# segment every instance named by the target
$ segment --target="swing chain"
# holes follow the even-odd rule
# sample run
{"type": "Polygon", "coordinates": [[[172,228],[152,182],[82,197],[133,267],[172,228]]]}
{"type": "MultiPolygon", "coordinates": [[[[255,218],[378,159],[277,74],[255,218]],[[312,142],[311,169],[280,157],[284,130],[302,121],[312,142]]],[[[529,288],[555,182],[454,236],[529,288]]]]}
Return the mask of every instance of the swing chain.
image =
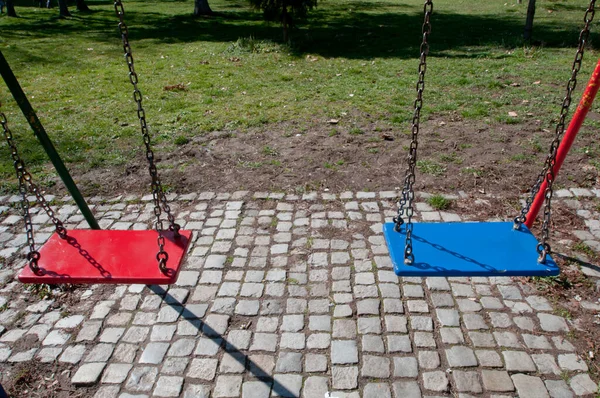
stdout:
{"type": "Polygon", "coordinates": [[[572,73],[566,88],[566,95],[563,100],[560,112],[559,120],[555,129],[555,136],[551,144],[549,153],[545,161],[543,169],[539,175],[535,184],[520,213],[514,220],[514,229],[519,229],[522,223],[526,222],[526,216],[532,204],[544,181],[547,180],[547,186],[544,193],[545,203],[542,227],[541,241],[536,248],[539,255],[538,262],[544,264],[546,255],[550,253],[551,248],[547,241],[549,238],[549,232],[551,217],[551,203],[553,195],[553,184],[555,177],[554,170],[558,148],[563,136],[565,129],[565,123],[569,110],[572,99],[572,94],[576,87],[577,83],[577,75],[581,68],[585,46],[588,40],[590,32],[590,25],[593,20],[595,13],[595,4],[596,0],[591,0],[584,17],[585,24],[579,35],[578,47],[572,67],[572,73]]]}
{"type": "Polygon", "coordinates": [[[40,271],[38,264],[40,258],[40,254],[35,248],[34,232],[29,209],[30,205],[27,197],[28,187],[35,194],[37,202],[41,205],[46,213],[54,224],[58,235],[62,238],[66,238],[67,232],[61,221],[57,219],[54,212],[50,207],[36,185],[33,183],[31,175],[26,169],[24,163],[20,157],[18,150],[14,142],[12,133],[8,126],[7,118],[4,113],[0,110],[0,125],[2,125],[4,136],[10,148],[13,163],[19,183],[19,192],[21,195],[22,215],[24,220],[27,240],[29,248],[27,258],[30,269],[37,275],[40,271]]]}
{"type": "Polygon", "coordinates": [[[128,35],[128,28],[124,21],[124,8],[121,0],[115,0],[114,5],[116,13],[119,18],[119,28],[123,44],[124,55],[129,69],[129,79],[133,87],[133,98],[137,105],[137,114],[140,124],[142,136],[146,151],[146,158],[149,165],[148,169],[151,177],[151,187],[154,205],[154,213],[156,217],[156,221],[155,226],[158,233],[157,241],[159,250],[156,256],[161,272],[166,273],[167,271],[166,265],[168,258],[168,253],[164,250],[165,242],[165,238],[162,233],[164,227],[161,218],[162,210],[166,213],[170,224],[169,230],[174,231],[177,238],[179,234],[180,227],[175,221],[162,186],[154,160],[155,160],[154,153],[151,147],[151,140],[144,110],[142,104],[142,94],[138,87],[138,77],[134,67],[134,61],[128,35]]]}
{"type": "Polygon", "coordinates": [[[405,264],[409,265],[414,262],[414,256],[412,246],[412,235],[413,227],[412,218],[414,214],[413,204],[414,196],[415,169],[417,160],[418,138],[420,126],[420,118],[423,105],[423,93],[425,86],[425,74],[427,67],[426,61],[429,50],[428,38],[431,32],[431,27],[430,18],[433,11],[433,5],[432,0],[426,0],[424,4],[424,21],[422,27],[422,42],[420,48],[420,61],[418,69],[418,80],[416,87],[417,96],[414,102],[414,109],[411,132],[411,140],[408,157],[407,165],[401,199],[398,204],[398,211],[397,215],[393,220],[395,224],[395,231],[400,232],[401,226],[405,223],[403,217],[406,217],[406,240],[404,254],[405,264]]]}

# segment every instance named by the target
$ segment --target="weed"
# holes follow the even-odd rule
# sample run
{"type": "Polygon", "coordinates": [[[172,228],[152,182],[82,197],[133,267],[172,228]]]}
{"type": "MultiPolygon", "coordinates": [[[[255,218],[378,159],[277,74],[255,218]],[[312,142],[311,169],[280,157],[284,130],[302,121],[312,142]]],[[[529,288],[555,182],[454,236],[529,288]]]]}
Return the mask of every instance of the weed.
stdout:
{"type": "Polygon", "coordinates": [[[241,162],[240,165],[245,168],[249,168],[254,169],[260,168],[262,165],[262,163],[260,162],[241,162]]]}
{"type": "Polygon", "coordinates": [[[377,148],[369,148],[368,151],[368,153],[375,154],[379,153],[379,149],[377,148]]]}
{"type": "Polygon", "coordinates": [[[281,52],[283,49],[283,47],[271,41],[265,40],[257,40],[252,36],[247,37],[242,37],[238,38],[236,42],[232,43],[228,48],[227,51],[233,53],[253,53],[258,54],[258,53],[281,52]]]}
{"type": "Polygon", "coordinates": [[[510,157],[510,160],[513,161],[520,162],[524,162],[528,160],[529,158],[529,156],[524,154],[515,154],[510,157]]]}
{"type": "Polygon", "coordinates": [[[572,287],[572,283],[566,277],[561,274],[557,276],[541,277],[532,277],[532,280],[537,283],[542,285],[555,286],[564,289],[569,289],[572,287]]]}
{"type": "Polygon", "coordinates": [[[572,319],[572,315],[569,310],[568,310],[564,308],[559,308],[555,310],[555,313],[559,316],[564,318],[568,320],[570,320],[572,319]]]}
{"type": "Polygon", "coordinates": [[[533,138],[529,140],[529,144],[530,144],[532,149],[535,153],[539,153],[543,151],[543,147],[540,141],[540,137],[536,134],[533,138]]]}
{"type": "Polygon", "coordinates": [[[31,292],[31,293],[35,295],[41,300],[47,299],[51,299],[53,296],[52,291],[50,287],[50,285],[44,284],[27,284],[25,288],[31,292]]]}
{"type": "Polygon", "coordinates": [[[336,129],[332,129],[329,133],[329,135],[328,133],[329,137],[337,136],[339,133],[336,129]]]}
{"type": "Polygon", "coordinates": [[[350,129],[349,132],[350,135],[361,135],[365,133],[361,130],[361,129],[357,127],[354,127],[350,129]]]}
{"type": "Polygon", "coordinates": [[[306,243],[306,247],[308,248],[312,248],[312,247],[314,243],[314,238],[312,237],[308,237],[306,243]]]}
{"type": "Polygon", "coordinates": [[[436,194],[427,199],[427,203],[435,209],[438,210],[446,210],[450,208],[451,207],[452,201],[439,194],[436,194]]]}
{"type": "Polygon", "coordinates": [[[27,386],[27,385],[33,378],[33,376],[30,370],[30,368],[24,367],[20,367],[15,373],[13,377],[13,382],[14,386],[20,386],[22,385],[27,386]]]}
{"type": "Polygon", "coordinates": [[[440,176],[444,174],[446,170],[444,167],[434,162],[427,160],[419,160],[416,165],[417,169],[423,173],[432,175],[436,176],[440,176]]]}
{"type": "Polygon", "coordinates": [[[573,245],[572,248],[574,251],[582,253],[592,258],[595,257],[595,253],[593,249],[583,242],[580,241],[573,245]]]}
{"type": "Polygon", "coordinates": [[[297,279],[293,278],[288,278],[287,281],[288,284],[292,284],[295,285],[299,284],[299,281],[297,279]]]}
{"type": "Polygon", "coordinates": [[[263,154],[264,154],[268,156],[272,156],[274,157],[278,156],[278,154],[277,150],[269,146],[264,146],[262,150],[263,154]]]}
{"type": "Polygon", "coordinates": [[[188,137],[181,135],[179,136],[177,136],[174,141],[174,144],[180,146],[184,145],[190,142],[190,140],[188,137]]]}
{"type": "Polygon", "coordinates": [[[459,165],[463,163],[463,159],[461,157],[460,158],[456,152],[452,152],[451,154],[443,154],[440,156],[440,160],[445,163],[453,163],[459,165]]]}
{"type": "Polygon", "coordinates": [[[471,167],[466,167],[461,170],[461,172],[464,174],[469,174],[477,177],[481,177],[484,175],[484,171],[480,169],[476,169],[471,167]]]}

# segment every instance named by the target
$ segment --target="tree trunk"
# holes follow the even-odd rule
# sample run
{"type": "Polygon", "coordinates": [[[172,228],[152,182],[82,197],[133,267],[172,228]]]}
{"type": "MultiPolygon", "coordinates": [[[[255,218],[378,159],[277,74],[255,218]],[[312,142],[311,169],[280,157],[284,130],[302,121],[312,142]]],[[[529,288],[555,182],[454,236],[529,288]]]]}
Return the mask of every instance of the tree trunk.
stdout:
{"type": "Polygon", "coordinates": [[[14,7],[13,0],[5,0],[5,2],[7,10],[7,16],[12,17],[17,17],[17,15],[14,7]]]}
{"type": "Polygon", "coordinates": [[[59,16],[60,18],[71,17],[71,15],[68,9],[67,4],[67,0],[58,0],[59,8],[59,16]]]}
{"type": "Polygon", "coordinates": [[[208,3],[208,0],[195,0],[194,3],[194,16],[213,15],[213,12],[210,7],[208,3]]]}
{"type": "Polygon", "coordinates": [[[533,23],[535,11],[535,6],[536,0],[529,0],[525,27],[524,32],[524,38],[526,41],[530,41],[532,37],[533,23]]]}
{"type": "Polygon", "coordinates": [[[85,4],[85,0],[76,0],[76,6],[78,11],[86,12],[90,10],[86,3],[85,4]]]}
{"type": "Polygon", "coordinates": [[[288,18],[287,5],[284,0],[283,4],[282,15],[283,35],[283,39],[284,43],[288,43],[289,33],[288,18]]]}

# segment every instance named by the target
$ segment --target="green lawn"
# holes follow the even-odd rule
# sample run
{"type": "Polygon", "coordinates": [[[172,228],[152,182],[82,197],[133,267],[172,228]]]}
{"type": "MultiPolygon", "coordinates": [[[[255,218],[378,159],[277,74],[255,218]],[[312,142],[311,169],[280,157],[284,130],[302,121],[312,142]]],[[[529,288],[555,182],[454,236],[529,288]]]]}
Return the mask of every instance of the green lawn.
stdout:
{"type": "MultiPolygon", "coordinates": [[[[147,116],[161,151],[173,151],[193,137],[213,131],[231,131],[239,134],[285,124],[289,135],[304,132],[331,119],[339,119],[336,131],[390,130],[409,132],[422,19],[422,0],[390,1],[323,1],[310,15],[310,20],[293,31],[291,44],[281,44],[281,27],[266,22],[242,0],[210,0],[217,17],[194,20],[192,1],[125,0],[126,15],[147,116]],[[185,89],[164,90],[180,83],[185,89]]],[[[435,4],[424,117],[451,115],[491,123],[524,123],[528,117],[540,118],[550,131],[557,116],[587,0],[538,1],[534,31],[535,45],[524,44],[521,39],[527,3],[517,4],[515,0],[437,0],[435,4]]],[[[49,10],[32,7],[30,0],[22,0],[17,9],[20,19],[0,17],[0,47],[65,161],[78,173],[101,167],[123,168],[134,156],[141,156],[142,149],[112,2],[88,1],[92,13],[79,13],[73,9],[72,19],[60,20],[56,9],[49,10]]],[[[53,171],[6,88],[2,86],[0,100],[28,164],[42,185],[51,186],[55,180],[53,171]]],[[[15,182],[8,149],[0,146],[0,192],[14,192],[15,182]]],[[[586,81],[599,54],[594,48],[586,54],[580,82],[586,81]]],[[[594,31],[591,42],[597,44],[598,34],[594,31]]],[[[583,83],[579,84],[575,100],[580,96],[583,83]]],[[[513,156],[517,162],[520,150],[516,147],[513,156]]],[[[592,153],[600,152],[597,141],[592,153]]]]}

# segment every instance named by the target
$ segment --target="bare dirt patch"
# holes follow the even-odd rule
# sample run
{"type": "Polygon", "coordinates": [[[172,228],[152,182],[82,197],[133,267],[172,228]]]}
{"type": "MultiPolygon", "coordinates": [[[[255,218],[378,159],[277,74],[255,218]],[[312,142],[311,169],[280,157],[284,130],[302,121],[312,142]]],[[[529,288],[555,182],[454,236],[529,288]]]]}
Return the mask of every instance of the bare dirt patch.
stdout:
{"type": "MultiPolygon", "coordinates": [[[[329,189],[333,192],[372,190],[393,190],[402,186],[409,138],[408,131],[383,131],[373,126],[366,126],[361,129],[329,124],[324,121],[308,131],[301,131],[291,123],[283,123],[243,133],[233,132],[212,132],[200,135],[168,154],[158,147],[156,151],[163,183],[178,194],[205,190],[228,192],[239,190],[296,192],[329,189]]],[[[454,192],[461,190],[486,193],[518,195],[530,189],[541,169],[553,134],[552,129],[543,127],[539,121],[532,120],[521,124],[490,124],[450,117],[434,118],[424,123],[420,136],[418,174],[415,189],[431,192],[454,192]]],[[[96,169],[78,178],[86,195],[145,192],[149,189],[147,166],[144,158],[140,156],[124,167],[112,169],[96,169]]],[[[580,134],[557,180],[558,185],[590,187],[600,186],[598,170],[589,164],[590,157],[583,148],[594,145],[594,134],[580,134]]]]}
{"type": "Polygon", "coordinates": [[[3,369],[2,374],[1,382],[7,393],[10,398],[33,398],[37,397],[52,398],[67,398],[92,397],[98,387],[82,388],[75,389],[71,384],[72,373],[74,370],[72,366],[58,363],[47,364],[36,361],[30,361],[9,366],[3,369]]]}

